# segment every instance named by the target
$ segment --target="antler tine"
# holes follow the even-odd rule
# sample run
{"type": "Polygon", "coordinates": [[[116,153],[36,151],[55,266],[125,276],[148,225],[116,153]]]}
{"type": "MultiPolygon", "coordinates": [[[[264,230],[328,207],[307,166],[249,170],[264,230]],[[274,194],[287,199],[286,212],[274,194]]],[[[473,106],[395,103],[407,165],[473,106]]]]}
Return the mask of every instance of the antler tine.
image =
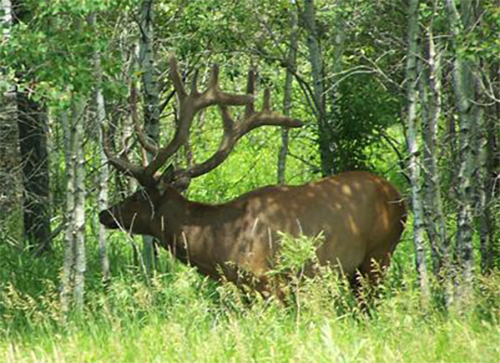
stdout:
{"type": "Polygon", "coordinates": [[[271,104],[271,96],[270,89],[268,88],[266,88],[264,92],[263,103],[263,112],[270,112],[271,104]]]}
{"type": "Polygon", "coordinates": [[[209,89],[218,90],[219,88],[219,77],[220,71],[218,63],[214,64],[211,71],[211,75],[209,81],[208,87],[209,89]]]}
{"type": "Polygon", "coordinates": [[[192,95],[196,95],[199,94],[197,86],[198,77],[199,73],[199,69],[196,69],[193,76],[192,80],[191,89],[191,93],[192,95]]]}
{"type": "Polygon", "coordinates": [[[271,93],[269,88],[266,88],[264,92],[262,109],[259,113],[255,113],[238,124],[238,128],[237,132],[241,134],[241,136],[258,127],[263,126],[280,126],[294,128],[304,126],[301,120],[291,118],[280,113],[271,110],[271,93]]]}
{"type": "Polygon", "coordinates": [[[187,97],[187,93],[186,93],[182,79],[182,78],[178,69],[178,65],[176,57],[172,54],[169,59],[169,64],[170,70],[169,74],[170,78],[172,81],[178,97],[181,101],[187,97]]]}
{"type": "Polygon", "coordinates": [[[224,133],[229,133],[233,131],[234,129],[234,125],[235,125],[234,121],[230,115],[227,106],[221,105],[219,108],[223,122],[223,127],[224,133]]]}
{"type": "MultiPolygon", "coordinates": [[[[247,77],[247,88],[246,90],[247,94],[252,95],[253,97],[255,90],[255,74],[253,70],[249,70],[247,77]]],[[[255,113],[254,105],[254,101],[248,103],[245,108],[245,118],[249,117],[255,113]]]]}
{"type": "Polygon", "coordinates": [[[152,186],[156,185],[157,181],[153,178],[147,177],[149,176],[143,173],[143,168],[130,162],[124,157],[119,157],[114,154],[111,150],[109,139],[109,135],[107,130],[104,125],[101,125],[102,139],[102,144],[103,150],[109,162],[118,170],[138,180],[141,185],[146,186],[152,186]]]}
{"type": "Polygon", "coordinates": [[[238,94],[233,94],[221,91],[219,85],[219,68],[218,64],[215,64],[212,69],[211,76],[209,81],[207,90],[203,92],[195,102],[195,106],[197,111],[209,106],[214,105],[239,106],[245,106],[251,104],[254,100],[253,95],[247,94],[240,95],[238,94]]]}

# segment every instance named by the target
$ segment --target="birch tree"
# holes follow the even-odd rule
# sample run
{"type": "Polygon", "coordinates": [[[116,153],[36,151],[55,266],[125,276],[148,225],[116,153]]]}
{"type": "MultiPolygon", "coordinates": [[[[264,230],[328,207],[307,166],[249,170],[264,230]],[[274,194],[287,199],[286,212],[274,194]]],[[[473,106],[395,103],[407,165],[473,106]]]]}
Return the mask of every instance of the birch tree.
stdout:
{"type": "Polygon", "coordinates": [[[307,44],[309,52],[309,61],[311,65],[311,69],[313,82],[313,98],[314,110],[318,126],[318,133],[321,164],[321,168],[323,175],[332,175],[335,171],[334,159],[335,146],[331,136],[332,130],[327,118],[325,95],[325,87],[323,73],[323,56],[316,21],[316,10],[314,0],[304,0],[304,7],[302,15],[307,33],[307,44]]]}
{"type": "Polygon", "coordinates": [[[67,221],[63,267],[61,278],[61,303],[63,313],[67,313],[73,307],[77,310],[82,310],[84,301],[85,283],[84,276],[86,269],[85,232],[85,159],[83,143],[84,102],[75,98],[72,103],[71,116],[69,120],[64,115],[63,122],[69,122],[65,129],[67,133],[66,138],[68,142],[66,168],[67,166],[67,198],[66,211],[67,221]]]}
{"type": "Polygon", "coordinates": [[[413,228],[417,270],[419,275],[420,288],[424,299],[429,297],[429,283],[426,259],[424,233],[425,233],[424,218],[422,206],[421,175],[419,155],[420,151],[418,143],[419,124],[418,123],[418,75],[417,62],[420,55],[419,44],[419,27],[418,22],[419,0],[411,0],[408,5],[408,30],[406,71],[408,111],[407,132],[408,147],[410,155],[409,165],[411,184],[411,196],[414,224],[413,228]]]}
{"type": "Polygon", "coordinates": [[[83,121],[84,103],[79,103],[74,106],[73,117],[73,123],[72,134],[74,134],[74,142],[71,146],[76,157],[74,165],[75,169],[75,199],[74,220],[75,250],[75,280],[74,293],[75,305],[79,311],[83,308],[85,287],[85,281],[84,277],[86,269],[85,231],[85,174],[85,155],[83,145],[84,128],[83,127],[83,121]]]}
{"type": "MultiPolygon", "coordinates": [[[[100,55],[99,51],[94,50],[94,70],[96,78],[94,94],[94,107],[97,118],[98,132],[99,158],[98,197],[98,211],[108,209],[108,190],[109,172],[108,161],[102,147],[103,143],[103,136],[102,132],[106,118],[105,104],[101,87],[102,85],[102,73],[100,55]]],[[[109,283],[110,278],[109,261],[107,249],[107,243],[108,233],[105,227],[99,222],[98,231],[98,246],[102,277],[102,281],[105,286],[109,283]]],[[[94,12],[90,17],[89,22],[91,26],[96,27],[96,15],[94,12]]]]}
{"type": "Polygon", "coordinates": [[[65,209],[66,213],[66,222],[64,256],[63,265],[61,273],[60,288],[60,296],[62,311],[64,315],[70,310],[71,300],[71,294],[74,282],[75,236],[73,233],[75,200],[75,169],[72,162],[73,148],[70,146],[74,144],[74,136],[71,132],[67,114],[64,110],[61,114],[61,121],[63,132],[63,137],[66,154],[65,162],[67,183],[66,184],[66,204],[65,209]]]}
{"type": "Polygon", "coordinates": [[[461,40],[473,24],[475,19],[473,1],[462,1],[459,13],[454,0],[446,0],[448,18],[451,28],[454,51],[453,72],[454,92],[458,110],[459,124],[459,152],[458,193],[459,199],[457,222],[457,233],[456,238],[458,267],[456,285],[456,297],[459,303],[464,303],[469,300],[472,290],[474,267],[473,244],[472,245],[474,198],[473,181],[477,159],[475,153],[473,139],[473,133],[478,125],[477,119],[480,114],[479,105],[476,101],[476,92],[477,80],[473,70],[477,65],[474,57],[467,53],[461,40]]]}
{"type": "MultiPolygon", "coordinates": [[[[500,118],[500,61],[497,57],[490,65],[486,72],[483,72],[485,87],[489,90],[485,93],[489,106],[485,111],[485,127],[482,131],[482,137],[487,137],[487,150],[481,149],[480,160],[480,184],[485,190],[484,196],[478,196],[485,199],[479,200],[478,213],[484,212],[483,220],[480,220],[479,230],[481,234],[485,233],[487,237],[482,237],[480,248],[481,248],[481,265],[483,272],[488,273],[495,269],[500,268],[500,230],[499,226],[500,206],[499,190],[500,176],[500,124],[498,121],[500,118]]],[[[482,139],[480,144],[485,143],[482,139]]]]}
{"type": "MultiPolygon", "coordinates": [[[[23,226],[22,223],[15,223],[22,212],[20,207],[21,203],[21,187],[22,183],[20,169],[19,140],[19,134],[17,122],[17,106],[16,91],[14,86],[9,78],[9,69],[0,67],[0,184],[3,188],[0,191],[0,232],[8,232],[12,239],[20,241],[22,237],[23,226]],[[3,229],[8,227],[8,231],[3,229]]],[[[7,42],[11,39],[12,15],[12,4],[10,0],[2,0],[0,10],[0,25],[2,34],[1,43],[7,42]]]]}
{"type": "MultiPolygon", "coordinates": [[[[285,85],[283,103],[283,114],[286,116],[290,116],[290,111],[292,106],[293,88],[293,80],[294,76],[293,71],[296,67],[296,63],[298,42],[298,15],[294,7],[290,7],[290,26],[291,30],[290,37],[290,43],[287,56],[287,63],[285,85]]],[[[284,127],[282,130],[282,144],[279,151],[278,160],[278,183],[283,184],[285,181],[286,163],[289,141],[289,129],[284,127]]],[[[295,0],[290,0],[291,4],[295,4],[295,0]]]]}
{"type": "MultiPolygon", "coordinates": [[[[425,224],[430,243],[434,275],[445,280],[449,267],[450,258],[449,253],[449,241],[447,234],[443,209],[443,199],[441,193],[441,179],[437,159],[439,153],[438,144],[438,126],[441,116],[442,91],[441,86],[441,61],[442,55],[439,46],[435,44],[434,31],[434,17],[432,17],[425,33],[426,54],[419,63],[421,70],[419,80],[423,141],[423,167],[424,174],[423,195],[425,224]]],[[[438,13],[438,2],[434,0],[434,14],[438,13]]]]}
{"type": "Polygon", "coordinates": [[[477,120],[477,126],[474,149],[478,150],[476,201],[476,222],[480,241],[481,269],[482,273],[489,273],[494,269],[496,261],[499,255],[498,251],[499,243],[497,235],[498,228],[495,220],[498,215],[498,197],[496,198],[498,187],[499,160],[500,154],[498,150],[500,131],[498,127],[498,119],[500,108],[499,84],[500,79],[498,49],[496,53],[491,46],[500,37],[500,29],[498,25],[498,16],[487,11],[494,6],[498,7],[498,1],[493,1],[488,4],[484,2],[478,5],[476,14],[480,17],[476,19],[471,36],[475,40],[479,40],[488,52],[483,52],[484,56],[478,59],[479,67],[477,74],[477,102],[484,107],[478,107],[477,120]],[[496,37],[488,37],[484,43],[485,34],[496,34],[496,37]]]}
{"type": "MultiPolygon", "coordinates": [[[[154,10],[154,0],[145,0],[141,3],[140,16],[139,65],[141,70],[144,99],[144,112],[145,128],[147,136],[158,144],[159,138],[159,117],[160,113],[159,98],[159,92],[157,78],[157,73],[155,68],[153,42],[154,42],[153,22],[154,10]]],[[[154,239],[148,236],[143,236],[143,260],[148,273],[154,269],[155,264],[154,239]]],[[[147,158],[151,159],[154,155],[149,154],[147,158]]]]}

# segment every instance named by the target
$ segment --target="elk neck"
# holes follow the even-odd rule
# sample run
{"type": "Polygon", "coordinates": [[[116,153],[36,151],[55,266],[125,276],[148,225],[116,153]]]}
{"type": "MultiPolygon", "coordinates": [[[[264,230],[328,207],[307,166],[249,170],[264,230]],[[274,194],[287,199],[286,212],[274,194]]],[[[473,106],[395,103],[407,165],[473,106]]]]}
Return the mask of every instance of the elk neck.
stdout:
{"type": "Polygon", "coordinates": [[[197,267],[201,273],[214,277],[218,276],[218,264],[225,260],[223,251],[227,251],[238,240],[237,236],[232,234],[233,229],[228,227],[242,223],[245,207],[239,203],[231,202],[224,204],[214,205],[190,201],[173,188],[167,187],[164,192],[161,202],[157,210],[154,223],[154,235],[160,240],[164,247],[168,248],[179,260],[197,267]]]}

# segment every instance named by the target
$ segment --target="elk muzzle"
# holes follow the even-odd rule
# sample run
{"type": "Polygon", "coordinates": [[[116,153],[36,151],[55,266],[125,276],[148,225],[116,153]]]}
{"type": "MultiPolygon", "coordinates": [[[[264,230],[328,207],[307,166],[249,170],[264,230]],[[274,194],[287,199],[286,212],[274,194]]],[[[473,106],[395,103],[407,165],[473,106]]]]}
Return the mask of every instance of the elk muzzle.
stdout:
{"type": "Polygon", "coordinates": [[[111,208],[106,210],[104,210],[99,213],[99,219],[100,223],[104,225],[107,228],[111,229],[115,229],[119,228],[119,225],[116,217],[111,208]]]}

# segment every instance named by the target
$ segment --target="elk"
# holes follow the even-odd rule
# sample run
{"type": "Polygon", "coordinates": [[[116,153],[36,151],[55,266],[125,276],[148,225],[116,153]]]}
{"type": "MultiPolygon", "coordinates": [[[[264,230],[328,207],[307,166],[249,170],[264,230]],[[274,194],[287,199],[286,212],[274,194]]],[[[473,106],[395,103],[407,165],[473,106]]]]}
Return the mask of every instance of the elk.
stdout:
{"type": "MultiPolygon", "coordinates": [[[[401,196],[391,184],[380,177],[368,172],[347,172],[298,186],[267,186],[249,192],[227,203],[212,205],[187,200],[180,191],[194,178],[213,170],[227,158],[240,138],[255,128],[267,126],[301,127],[301,122],[271,110],[269,90],[265,90],[262,111],[256,112],[254,108],[254,74],[249,71],[246,95],[223,93],[219,88],[219,69],[214,65],[207,89],[199,93],[195,74],[189,94],[186,89],[179,72],[176,57],[170,59],[170,77],[178,97],[178,118],[174,138],[165,146],[160,148],[148,141],[140,126],[135,100],[131,101],[131,110],[139,143],[155,157],[144,167],[130,162],[125,155],[118,156],[112,152],[106,132],[103,141],[103,148],[110,162],[116,169],[137,179],[143,188],[121,202],[100,213],[99,218],[102,224],[111,229],[121,228],[135,234],[153,236],[180,261],[195,266],[199,272],[215,279],[225,279],[238,283],[239,271],[250,272],[264,291],[269,282],[267,274],[279,249],[279,231],[296,237],[301,234],[314,237],[323,232],[324,240],[316,251],[318,263],[341,269],[348,276],[354,276],[356,271],[369,277],[374,275],[374,262],[381,267],[388,266],[391,255],[400,239],[404,227],[406,212],[401,196]],[[220,110],[224,133],[218,149],[207,161],[174,171],[170,166],[163,172],[159,171],[188,139],[193,119],[199,111],[215,104],[220,110]],[[236,122],[229,113],[228,106],[246,106],[242,120],[236,122]]],[[[130,98],[135,99],[135,91],[130,98]]]]}

